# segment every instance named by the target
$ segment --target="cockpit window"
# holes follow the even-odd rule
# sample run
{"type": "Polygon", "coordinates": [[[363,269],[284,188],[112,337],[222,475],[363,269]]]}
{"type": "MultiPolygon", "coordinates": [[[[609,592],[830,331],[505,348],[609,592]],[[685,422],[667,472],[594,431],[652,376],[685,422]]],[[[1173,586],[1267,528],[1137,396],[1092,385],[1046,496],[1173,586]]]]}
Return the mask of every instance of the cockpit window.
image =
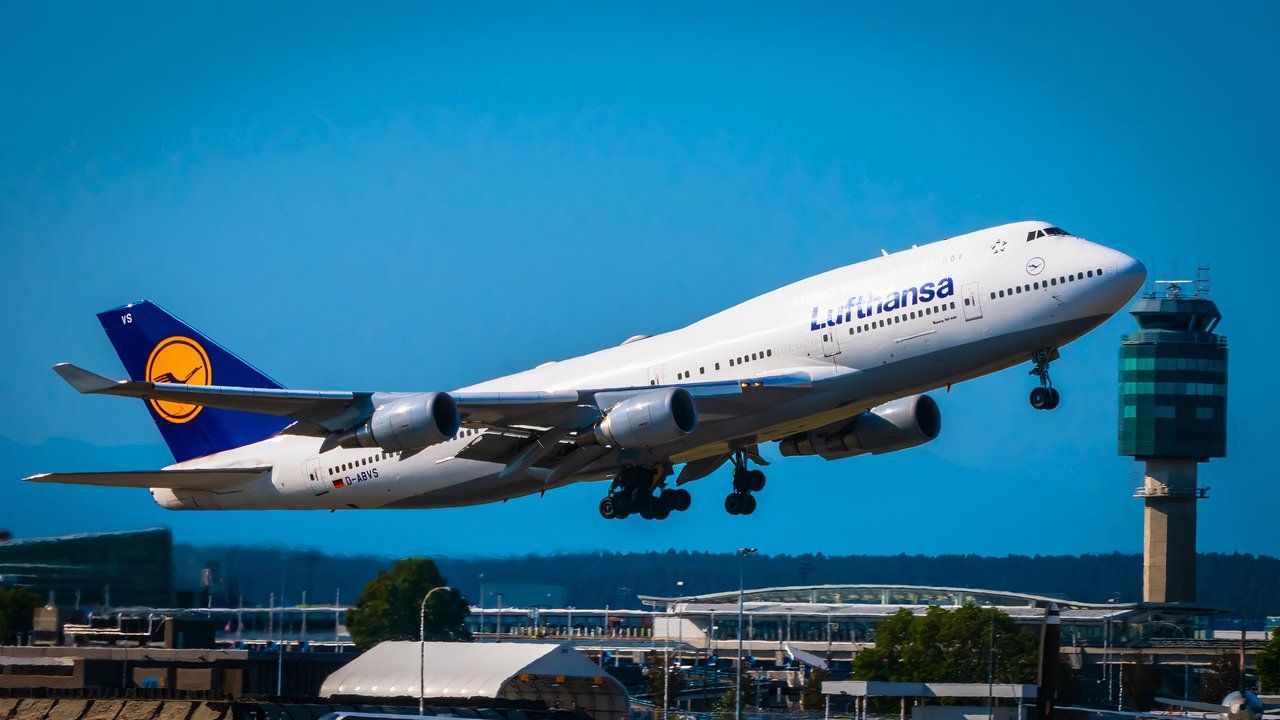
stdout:
{"type": "Polygon", "coordinates": [[[1028,232],[1027,241],[1031,241],[1035,239],[1043,237],[1047,235],[1051,236],[1056,235],[1066,236],[1070,234],[1058,227],[1051,227],[1045,229],[1030,231],[1028,232]]]}

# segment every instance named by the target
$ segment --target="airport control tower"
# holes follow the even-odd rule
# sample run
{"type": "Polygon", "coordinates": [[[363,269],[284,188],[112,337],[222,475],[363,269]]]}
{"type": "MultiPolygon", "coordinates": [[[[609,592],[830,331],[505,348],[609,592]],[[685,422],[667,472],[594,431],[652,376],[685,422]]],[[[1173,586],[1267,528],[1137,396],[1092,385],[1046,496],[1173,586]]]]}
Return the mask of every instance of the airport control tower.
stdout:
{"type": "Polygon", "coordinates": [[[1198,487],[1197,464],[1226,455],[1227,340],[1213,332],[1222,317],[1215,303],[1207,298],[1207,268],[1201,268],[1195,281],[1157,281],[1158,290],[1143,295],[1130,310],[1140,329],[1122,340],[1121,351],[1120,384],[1119,453],[1145,463],[1144,482],[1134,495],[1144,501],[1144,600],[1150,602],[1194,602],[1196,592],[1196,502],[1207,497],[1207,488],[1198,487]]]}

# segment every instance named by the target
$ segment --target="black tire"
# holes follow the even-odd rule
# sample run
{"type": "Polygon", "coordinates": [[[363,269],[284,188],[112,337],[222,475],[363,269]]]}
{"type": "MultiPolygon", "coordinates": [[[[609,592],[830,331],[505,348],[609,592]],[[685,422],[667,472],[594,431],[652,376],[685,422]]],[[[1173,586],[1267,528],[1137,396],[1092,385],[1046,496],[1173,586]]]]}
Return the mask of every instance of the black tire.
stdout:
{"type": "Polygon", "coordinates": [[[669,513],[670,512],[678,509],[678,499],[676,490],[664,489],[658,497],[658,505],[669,513]]]}
{"type": "Polygon", "coordinates": [[[753,514],[752,513],[756,510],[757,502],[754,496],[749,494],[747,494],[742,497],[742,503],[739,514],[744,516],[753,514]]]}
{"type": "Polygon", "coordinates": [[[1056,409],[1060,402],[1060,392],[1055,388],[1049,388],[1050,397],[1050,401],[1045,409],[1050,410],[1056,409]]]}
{"type": "Polygon", "coordinates": [[[691,495],[687,489],[679,489],[673,492],[675,492],[677,496],[677,504],[675,508],[676,511],[681,512],[687,511],[691,505],[691,495]]]}
{"type": "Polygon", "coordinates": [[[755,469],[746,473],[750,486],[749,490],[753,492],[758,492],[764,489],[766,482],[765,474],[761,470],[755,469]]]}
{"type": "Polygon", "coordinates": [[[741,508],[741,498],[745,496],[736,492],[734,493],[730,493],[726,498],[724,504],[725,510],[731,515],[736,515],[740,514],[741,508]]]}
{"type": "Polygon", "coordinates": [[[671,514],[671,509],[666,505],[660,502],[656,502],[651,513],[654,520],[664,520],[671,514]]]}
{"type": "Polygon", "coordinates": [[[655,511],[657,504],[656,499],[652,498],[647,498],[641,502],[640,505],[639,513],[641,517],[647,520],[651,520],[655,518],[655,511]]]}
{"type": "Polygon", "coordinates": [[[1037,387],[1032,390],[1030,394],[1030,403],[1032,407],[1038,410],[1043,410],[1050,409],[1051,396],[1050,389],[1046,387],[1037,387]]]}
{"type": "Polygon", "coordinates": [[[741,493],[750,491],[749,471],[735,469],[733,473],[733,480],[732,484],[735,492],[741,493]]]}
{"type": "Polygon", "coordinates": [[[617,493],[609,496],[613,499],[614,515],[615,518],[623,518],[635,510],[630,498],[626,493],[617,493]]]}
{"type": "Polygon", "coordinates": [[[606,519],[613,519],[617,517],[616,508],[613,497],[611,496],[607,496],[599,502],[599,511],[602,517],[606,519]]]}

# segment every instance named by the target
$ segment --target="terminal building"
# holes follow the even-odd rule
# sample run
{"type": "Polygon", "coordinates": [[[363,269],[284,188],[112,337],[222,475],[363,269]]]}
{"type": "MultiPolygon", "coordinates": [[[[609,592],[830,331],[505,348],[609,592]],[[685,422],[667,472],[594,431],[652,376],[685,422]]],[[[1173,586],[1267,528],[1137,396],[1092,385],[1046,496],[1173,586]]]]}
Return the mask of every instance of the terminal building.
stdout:
{"type": "MultiPolygon", "coordinates": [[[[875,643],[877,624],[902,609],[923,615],[931,606],[954,607],[974,605],[998,608],[1029,629],[1038,629],[1050,604],[1059,606],[1062,626],[1061,653],[1076,669],[1140,662],[1204,668],[1223,656],[1237,657],[1239,640],[1214,639],[1213,623],[1225,611],[1184,603],[1094,603],[1015,592],[942,587],[874,584],[848,584],[744,589],[743,594],[743,653],[754,668],[784,670],[804,663],[798,658],[817,657],[837,669],[846,666],[858,651],[875,643]]],[[[640,596],[648,610],[500,608],[472,608],[468,623],[476,639],[510,641],[554,638],[569,641],[588,654],[601,653],[615,660],[641,662],[649,652],[671,652],[683,659],[683,664],[730,664],[736,659],[738,591],[679,597],[640,596]]],[[[1250,641],[1247,648],[1251,656],[1263,643],[1250,641]]]]}

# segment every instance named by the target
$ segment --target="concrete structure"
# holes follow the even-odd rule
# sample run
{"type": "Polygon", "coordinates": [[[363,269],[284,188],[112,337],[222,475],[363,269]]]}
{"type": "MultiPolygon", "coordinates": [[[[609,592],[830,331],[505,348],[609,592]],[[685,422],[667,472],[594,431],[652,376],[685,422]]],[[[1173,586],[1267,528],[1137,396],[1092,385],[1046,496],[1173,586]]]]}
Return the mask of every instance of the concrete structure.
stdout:
{"type": "Polygon", "coordinates": [[[1037,697],[1036,685],[1014,684],[851,681],[826,681],[822,683],[822,694],[838,700],[851,699],[853,715],[858,720],[865,720],[868,716],[867,700],[871,698],[899,698],[901,702],[901,717],[905,718],[909,708],[913,720],[1026,720],[1028,708],[1037,697]],[[985,704],[969,706],[928,706],[925,701],[938,698],[953,699],[982,699],[985,704]],[[1014,707],[995,707],[1001,699],[1013,701],[1014,707]]]}
{"type": "Polygon", "coordinates": [[[1207,488],[1198,487],[1197,464],[1226,454],[1227,345],[1225,339],[1213,332],[1222,317],[1214,303],[1206,297],[1207,279],[1200,279],[1192,296],[1186,296],[1182,287],[1191,281],[1165,281],[1163,290],[1142,296],[1130,310],[1140,329],[1122,340],[1120,382],[1119,453],[1145,462],[1144,482],[1134,495],[1144,501],[1144,599],[1148,602],[1195,602],[1196,592],[1196,503],[1207,496],[1207,488]]]}
{"type": "Polygon", "coordinates": [[[102,692],[152,690],[178,696],[229,698],[282,695],[315,697],[329,674],[352,658],[350,654],[203,649],[174,649],[150,647],[7,647],[0,648],[0,690],[12,691],[79,690],[102,692]]]}
{"type": "Polygon", "coordinates": [[[547,706],[582,710],[598,720],[622,720],[628,709],[626,689],[614,678],[576,650],[559,644],[539,643],[469,643],[384,641],[333,673],[322,685],[321,696],[341,701],[359,701],[374,698],[491,698],[540,702],[547,706]]]}
{"type": "MultiPolygon", "coordinates": [[[[382,713],[384,717],[397,718],[418,717],[416,708],[384,704],[336,705],[310,699],[282,701],[199,701],[151,698],[80,697],[68,692],[49,697],[0,697],[0,720],[330,720],[353,717],[375,717],[372,713],[382,713]]],[[[585,715],[516,706],[508,702],[482,705],[427,707],[426,716],[496,720],[587,720],[585,715]]]]}

